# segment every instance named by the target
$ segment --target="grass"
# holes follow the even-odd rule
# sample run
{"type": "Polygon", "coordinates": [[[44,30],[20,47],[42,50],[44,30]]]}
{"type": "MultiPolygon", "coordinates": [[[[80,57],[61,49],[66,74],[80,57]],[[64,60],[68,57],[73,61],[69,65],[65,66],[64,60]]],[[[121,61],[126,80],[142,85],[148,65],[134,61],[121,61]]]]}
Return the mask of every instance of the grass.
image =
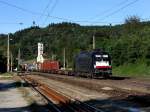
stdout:
{"type": "Polygon", "coordinates": [[[128,64],[113,68],[113,74],[119,76],[126,76],[135,77],[139,77],[150,78],[150,66],[145,65],[147,64],[141,63],[137,63],[135,64],[128,64]]]}
{"type": "Polygon", "coordinates": [[[13,77],[13,74],[9,73],[5,72],[7,73],[0,73],[0,78],[9,78],[13,77]]]}

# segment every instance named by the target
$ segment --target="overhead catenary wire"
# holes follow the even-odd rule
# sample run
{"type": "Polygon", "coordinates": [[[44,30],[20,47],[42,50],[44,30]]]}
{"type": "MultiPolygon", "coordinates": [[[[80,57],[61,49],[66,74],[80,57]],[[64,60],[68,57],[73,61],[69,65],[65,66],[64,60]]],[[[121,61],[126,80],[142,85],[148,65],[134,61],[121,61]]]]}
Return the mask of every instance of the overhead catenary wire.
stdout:
{"type": "Polygon", "coordinates": [[[53,0],[49,0],[47,4],[42,13],[39,17],[40,20],[41,18],[45,13],[46,11],[49,7],[52,1],[53,0]]]}
{"type": "Polygon", "coordinates": [[[25,12],[33,15],[42,15],[46,17],[47,17],[47,16],[52,18],[61,20],[72,21],[71,19],[60,17],[55,16],[51,16],[47,14],[44,14],[40,12],[37,12],[26,9],[13,4],[0,0],[0,3],[3,4],[4,4],[17,9],[25,12]]]}
{"type": "Polygon", "coordinates": [[[108,9],[105,10],[91,18],[93,20],[97,19],[99,16],[106,14],[110,12],[115,8],[120,6],[128,2],[130,0],[124,0],[120,2],[119,3],[113,6],[108,9]]]}
{"type": "Polygon", "coordinates": [[[60,20],[70,22],[83,23],[104,23],[106,22],[95,21],[91,21],[83,20],[85,21],[77,20],[73,20],[66,18],[59,17],[55,16],[52,16],[48,14],[44,14],[40,12],[36,12],[20,7],[13,4],[11,4],[7,2],[0,0],[0,3],[3,4],[4,4],[17,9],[30,14],[33,15],[41,15],[39,16],[43,15],[43,16],[51,18],[60,20]]]}
{"type": "MultiPolygon", "coordinates": [[[[21,25],[30,24],[28,23],[23,23],[21,22],[22,23],[17,22],[19,23],[15,22],[17,23],[13,22],[2,22],[1,20],[0,24],[4,24],[13,25],[21,25]]],[[[104,21],[106,22],[101,22],[93,21],[93,23],[104,23],[111,24],[109,23],[118,24],[123,24],[123,22],[119,21],[121,22],[108,22],[104,21]]],[[[150,21],[150,17],[146,17],[148,18],[140,18],[141,22],[143,22],[150,21]]],[[[92,22],[90,21],[83,21],[86,22],[92,22]]],[[[35,24],[36,24],[36,23],[35,22],[35,24]]]]}
{"type": "Polygon", "coordinates": [[[105,16],[101,19],[98,20],[104,20],[104,19],[109,17],[119,12],[124,9],[137,2],[138,1],[140,0],[135,0],[131,2],[127,4],[126,4],[120,8],[112,12],[105,16]]]}
{"type": "Polygon", "coordinates": [[[44,26],[44,25],[48,18],[48,16],[50,16],[53,12],[59,0],[55,0],[55,2],[51,9],[48,13],[48,15],[43,22],[42,26],[44,26]]]}
{"type": "MultiPolygon", "coordinates": [[[[51,0],[49,0],[48,4],[46,6],[43,11],[43,13],[41,13],[41,14],[38,18],[40,19],[45,13],[46,11],[49,7],[51,3],[51,0]]],[[[32,37],[36,29],[33,29],[32,33],[31,34],[32,37]]],[[[33,26],[35,24],[36,26],[35,20],[33,26]]]]}
{"type": "Polygon", "coordinates": [[[35,15],[37,15],[37,13],[24,8],[17,6],[13,4],[11,4],[5,1],[0,0],[0,3],[3,4],[7,5],[11,7],[13,7],[28,13],[35,15]]]}
{"type": "MultiPolygon", "coordinates": [[[[84,23],[88,23],[92,24],[96,23],[94,24],[102,23],[106,23],[104,24],[108,23],[106,24],[113,23],[123,23],[121,22],[106,22],[101,20],[103,20],[107,17],[109,17],[119,12],[129,6],[133,4],[138,1],[140,0],[135,0],[129,3],[124,5],[120,8],[112,12],[105,16],[101,19],[98,19],[102,21],[94,21],[82,20],[84,21],[78,20],[72,20],[68,18],[65,18],[56,16],[52,16],[48,14],[44,14],[40,12],[36,12],[20,7],[13,4],[11,4],[5,1],[0,0],[0,3],[3,4],[8,5],[8,6],[16,8],[20,10],[28,13],[34,15],[40,15],[41,16],[42,15],[47,18],[51,18],[60,20],[69,22],[84,23]]],[[[122,3],[125,2],[124,0],[122,3]]]]}
{"type": "Polygon", "coordinates": [[[0,24],[4,24],[15,25],[23,25],[25,23],[19,22],[0,22],[0,24]]]}

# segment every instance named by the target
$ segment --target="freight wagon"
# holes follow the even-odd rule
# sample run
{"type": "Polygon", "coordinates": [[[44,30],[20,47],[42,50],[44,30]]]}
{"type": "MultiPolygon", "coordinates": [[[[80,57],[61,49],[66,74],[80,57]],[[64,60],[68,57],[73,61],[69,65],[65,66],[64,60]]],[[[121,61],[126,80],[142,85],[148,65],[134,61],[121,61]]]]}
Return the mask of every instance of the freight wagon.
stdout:
{"type": "Polygon", "coordinates": [[[58,61],[45,60],[43,63],[39,63],[37,64],[38,66],[38,71],[43,72],[49,72],[50,73],[58,71],[60,69],[60,65],[58,61]]]}

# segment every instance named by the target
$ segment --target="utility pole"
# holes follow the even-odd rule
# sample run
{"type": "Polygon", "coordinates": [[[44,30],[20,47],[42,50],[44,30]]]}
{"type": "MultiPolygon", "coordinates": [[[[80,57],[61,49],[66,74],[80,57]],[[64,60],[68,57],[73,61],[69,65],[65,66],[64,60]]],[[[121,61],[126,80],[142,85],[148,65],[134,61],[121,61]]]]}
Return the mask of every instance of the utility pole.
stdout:
{"type": "Polygon", "coordinates": [[[64,55],[63,58],[64,56],[63,63],[63,68],[66,69],[66,63],[65,65],[66,59],[66,55],[65,51],[66,52],[64,47],[63,54],[64,55]]]}
{"type": "Polygon", "coordinates": [[[54,58],[54,55],[52,54],[51,59],[53,62],[54,58]]]}
{"type": "Polygon", "coordinates": [[[93,35],[93,49],[95,49],[95,35],[93,35]]]}
{"type": "Polygon", "coordinates": [[[10,68],[10,62],[9,49],[9,35],[8,33],[7,46],[7,72],[9,72],[10,68]]]}
{"type": "Polygon", "coordinates": [[[13,57],[11,52],[11,73],[13,69],[13,57]]]}
{"type": "Polygon", "coordinates": [[[17,66],[18,69],[16,70],[19,70],[20,62],[20,49],[19,47],[18,54],[18,68],[17,66]]]}

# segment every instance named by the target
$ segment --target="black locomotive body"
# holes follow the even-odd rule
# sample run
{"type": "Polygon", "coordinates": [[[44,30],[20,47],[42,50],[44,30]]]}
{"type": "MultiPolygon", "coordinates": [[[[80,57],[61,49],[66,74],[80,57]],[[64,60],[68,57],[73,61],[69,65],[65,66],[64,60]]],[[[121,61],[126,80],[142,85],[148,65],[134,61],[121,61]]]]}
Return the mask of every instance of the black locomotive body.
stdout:
{"type": "Polygon", "coordinates": [[[74,62],[75,62],[74,65],[74,70],[75,72],[83,75],[83,74],[86,75],[93,77],[97,77],[101,76],[105,77],[109,77],[112,73],[111,59],[109,54],[108,53],[101,50],[94,50],[90,52],[85,52],[85,51],[80,53],[77,55],[76,56],[74,62]]]}

